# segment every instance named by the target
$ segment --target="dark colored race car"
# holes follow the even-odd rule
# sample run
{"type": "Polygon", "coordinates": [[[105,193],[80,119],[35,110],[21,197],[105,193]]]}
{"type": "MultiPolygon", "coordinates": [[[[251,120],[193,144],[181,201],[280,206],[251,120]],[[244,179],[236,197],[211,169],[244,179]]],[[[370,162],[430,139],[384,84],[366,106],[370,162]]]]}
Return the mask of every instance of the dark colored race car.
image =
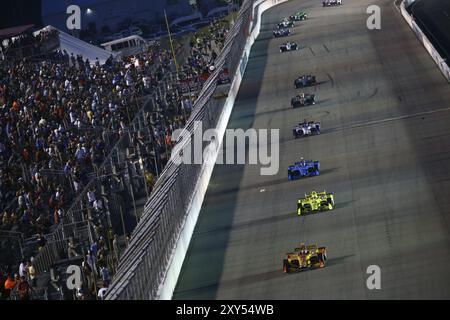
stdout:
{"type": "Polygon", "coordinates": [[[315,95],[313,94],[308,94],[302,93],[292,98],[291,102],[291,106],[294,108],[305,106],[315,105],[316,101],[315,100],[315,95]]]}
{"type": "Polygon", "coordinates": [[[273,31],[273,34],[275,38],[282,37],[286,37],[290,35],[290,29],[278,29],[273,31]]]}
{"type": "Polygon", "coordinates": [[[335,6],[342,5],[342,0],[323,0],[323,7],[335,6]]]}
{"type": "Polygon", "coordinates": [[[307,20],[308,18],[308,14],[307,16],[306,12],[300,11],[293,15],[289,16],[289,20],[292,21],[298,21],[307,20]]]}
{"type": "Polygon", "coordinates": [[[294,83],[296,88],[301,88],[305,87],[314,86],[317,84],[316,77],[311,75],[304,75],[297,78],[294,83]]]}
{"type": "Polygon", "coordinates": [[[280,48],[280,52],[286,52],[299,50],[299,48],[297,44],[293,42],[288,42],[283,44],[278,48],[280,48]]]}

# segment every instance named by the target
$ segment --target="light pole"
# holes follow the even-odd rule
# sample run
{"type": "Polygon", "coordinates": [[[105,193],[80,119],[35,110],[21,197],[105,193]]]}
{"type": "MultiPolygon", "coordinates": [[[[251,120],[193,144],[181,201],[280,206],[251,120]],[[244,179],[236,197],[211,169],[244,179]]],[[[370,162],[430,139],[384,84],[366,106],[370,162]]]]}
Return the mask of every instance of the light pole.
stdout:
{"type": "Polygon", "coordinates": [[[170,44],[173,57],[176,69],[177,75],[179,74],[179,67],[177,62],[176,55],[174,48],[172,36],[170,29],[169,22],[168,24],[168,19],[165,9],[164,11],[165,19],[168,33],[169,39],[170,44]]]}

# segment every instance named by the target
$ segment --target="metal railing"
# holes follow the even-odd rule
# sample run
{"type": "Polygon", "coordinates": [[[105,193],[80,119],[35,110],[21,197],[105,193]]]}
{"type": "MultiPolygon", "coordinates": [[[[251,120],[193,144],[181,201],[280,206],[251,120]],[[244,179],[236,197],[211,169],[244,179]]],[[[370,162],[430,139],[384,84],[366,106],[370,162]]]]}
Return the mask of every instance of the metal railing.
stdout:
{"type": "MultiPolygon", "coordinates": [[[[92,225],[88,222],[80,221],[80,222],[69,224],[62,224],[55,232],[48,236],[47,243],[41,249],[36,245],[36,250],[38,253],[34,263],[37,272],[49,272],[52,265],[58,261],[67,259],[68,257],[69,240],[83,244],[84,241],[92,241],[92,225]]],[[[90,246],[87,242],[85,247],[90,246]]]]}
{"type": "MultiPolygon", "coordinates": [[[[139,300],[156,299],[159,287],[164,279],[172,252],[183,226],[192,197],[192,186],[195,186],[201,175],[202,165],[177,164],[182,161],[174,161],[182,155],[173,155],[154,188],[154,192],[146,206],[140,222],[134,232],[130,243],[120,261],[119,267],[109,291],[107,299],[112,300],[139,300]]],[[[224,102],[213,98],[222,69],[227,68],[230,74],[236,74],[249,33],[249,29],[252,16],[253,0],[244,1],[234,25],[229,32],[221,53],[215,63],[215,71],[205,84],[194,106],[194,110],[178,142],[180,150],[184,150],[198,128],[194,128],[194,123],[201,123],[203,130],[216,128],[224,106],[224,102]]]]}

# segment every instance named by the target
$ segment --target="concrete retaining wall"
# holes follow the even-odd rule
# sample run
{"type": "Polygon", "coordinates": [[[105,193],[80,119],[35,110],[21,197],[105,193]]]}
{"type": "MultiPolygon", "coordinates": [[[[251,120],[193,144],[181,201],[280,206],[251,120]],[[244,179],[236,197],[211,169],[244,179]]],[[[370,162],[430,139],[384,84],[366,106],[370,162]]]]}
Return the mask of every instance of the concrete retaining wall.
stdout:
{"type": "MultiPolygon", "coordinates": [[[[414,32],[419,40],[423,45],[429,53],[437,65],[448,82],[450,82],[450,69],[445,61],[434,47],[427,37],[409,14],[406,9],[407,0],[401,2],[400,6],[400,10],[404,18],[408,24],[414,32]]],[[[410,3],[411,1],[407,2],[410,3]]]]}

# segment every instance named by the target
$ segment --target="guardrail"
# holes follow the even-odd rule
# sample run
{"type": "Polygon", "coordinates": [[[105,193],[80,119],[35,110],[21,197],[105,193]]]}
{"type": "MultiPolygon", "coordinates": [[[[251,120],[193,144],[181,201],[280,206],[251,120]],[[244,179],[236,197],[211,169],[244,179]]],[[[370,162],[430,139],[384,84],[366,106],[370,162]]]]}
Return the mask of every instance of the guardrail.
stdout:
{"type": "MultiPolygon", "coordinates": [[[[120,262],[118,270],[108,293],[107,300],[138,300],[171,299],[201,207],[217,156],[217,152],[208,154],[208,162],[205,158],[204,165],[194,165],[180,164],[181,153],[174,152],[170,161],[156,185],[152,196],[147,204],[141,221],[135,230],[130,243],[120,262]]],[[[262,13],[271,7],[288,0],[248,0],[243,3],[235,24],[229,32],[223,49],[216,62],[216,70],[206,83],[194,107],[194,111],[179,139],[176,148],[183,151],[192,148],[189,143],[197,130],[215,128],[218,132],[216,144],[220,145],[242,80],[251,47],[259,33],[262,13]],[[220,71],[225,67],[234,76],[227,99],[223,101],[214,99],[218,86],[220,71]],[[253,21],[256,17],[257,25],[254,29],[253,21]],[[194,126],[200,123],[200,127],[194,126]]]]}
{"type": "MultiPolygon", "coordinates": [[[[91,242],[92,244],[92,225],[88,222],[81,221],[71,224],[62,224],[60,228],[51,235],[44,247],[40,248],[36,248],[38,251],[37,259],[35,259],[34,265],[38,273],[50,271],[51,266],[58,261],[67,259],[67,254],[69,243],[69,239],[81,241],[85,240],[84,247],[88,247],[91,242]]],[[[83,252],[81,253],[85,254],[88,252],[83,252]]]]}
{"type": "MultiPolygon", "coordinates": [[[[406,1],[402,1],[400,5],[400,10],[402,15],[412,30],[428,52],[439,68],[441,72],[447,80],[450,83],[450,69],[448,65],[435,48],[431,42],[423,32],[414,19],[408,12],[406,8],[406,1]]],[[[408,1],[408,4],[410,4],[414,1],[408,1]]]]}

